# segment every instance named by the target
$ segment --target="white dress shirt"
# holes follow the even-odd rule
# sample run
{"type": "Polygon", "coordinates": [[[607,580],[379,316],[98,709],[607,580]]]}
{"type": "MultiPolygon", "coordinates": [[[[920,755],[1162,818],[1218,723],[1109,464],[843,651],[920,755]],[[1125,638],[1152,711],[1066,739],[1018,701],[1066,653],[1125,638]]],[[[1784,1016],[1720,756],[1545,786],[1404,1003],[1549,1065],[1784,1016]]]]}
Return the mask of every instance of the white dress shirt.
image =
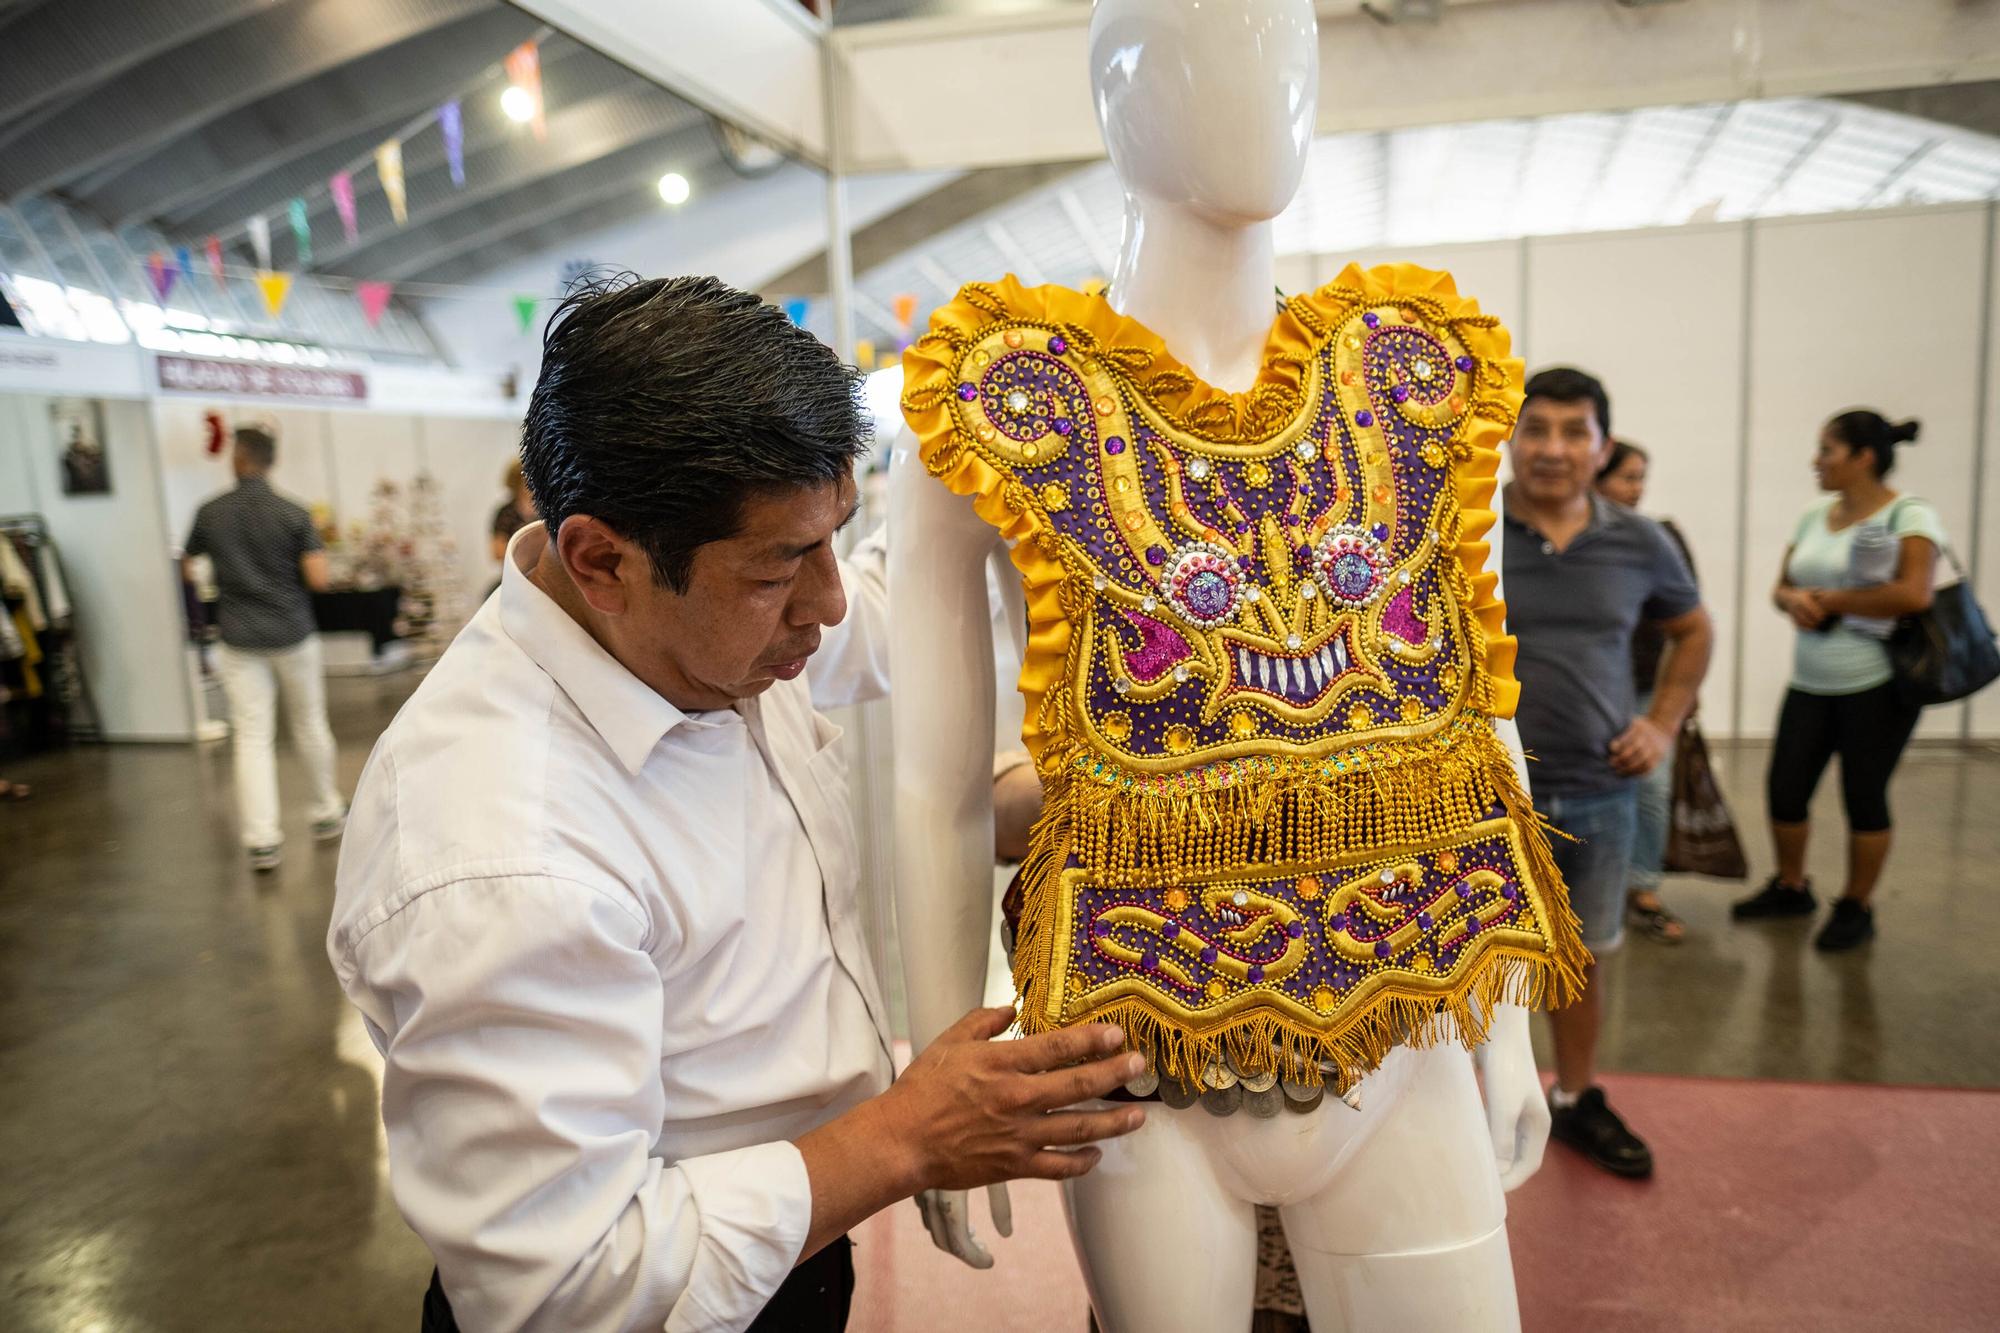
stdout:
{"type": "Polygon", "coordinates": [[[432,1250],[459,1323],[468,1330],[738,1330],[753,1320],[800,1257],[812,1206],[797,1137],[884,1089],[892,1078],[886,1012],[858,916],[856,848],[838,729],[814,711],[879,695],[888,685],[882,545],[867,541],[843,567],[850,610],[802,675],[730,710],[684,714],[623,668],[525,575],[548,540],[536,523],[511,542],[499,591],[482,607],[378,741],[357,789],[340,859],[328,953],[384,1058],[383,1105],[393,1194],[405,1218],[432,1250]]]}

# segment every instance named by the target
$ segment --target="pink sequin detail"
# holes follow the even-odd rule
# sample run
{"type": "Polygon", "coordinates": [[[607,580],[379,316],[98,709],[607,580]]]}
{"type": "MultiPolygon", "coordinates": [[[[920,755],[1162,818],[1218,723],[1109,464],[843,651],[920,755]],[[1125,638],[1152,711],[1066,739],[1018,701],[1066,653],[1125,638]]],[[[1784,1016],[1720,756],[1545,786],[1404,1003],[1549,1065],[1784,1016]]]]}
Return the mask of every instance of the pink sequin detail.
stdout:
{"type": "Polygon", "coordinates": [[[1404,587],[1392,599],[1384,609],[1382,625],[1385,631],[1410,644],[1422,644],[1427,637],[1428,625],[1414,614],[1412,589],[1404,587]]]}
{"type": "Polygon", "coordinates": [[[1124,661],[1133,678],[1143,684],[1157,680],[1176,664],[1192,656],[1192,651],[1184,639],[1171,627],[1149,616],[1127,609],[1122,613],[1139,631],[1142,641],[1140,648],[1124,653],[1124,661]]]}

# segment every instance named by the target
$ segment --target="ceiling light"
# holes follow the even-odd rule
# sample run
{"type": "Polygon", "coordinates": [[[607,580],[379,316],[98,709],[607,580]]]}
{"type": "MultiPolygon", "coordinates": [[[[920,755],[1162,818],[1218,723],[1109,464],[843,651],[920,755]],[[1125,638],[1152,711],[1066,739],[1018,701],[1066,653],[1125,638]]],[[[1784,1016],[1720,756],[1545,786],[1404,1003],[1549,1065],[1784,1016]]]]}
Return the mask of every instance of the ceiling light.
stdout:
{"type": "Polygon", "coordinates": [[[531,91],[519,85],[510,84],[501,95],[500,102],[504,114],[515,123],[525,123],[532,119],[536,110],[536,99],[531,91]]]}
{"type": "Polygon", "coordinates": [[[663,201],[670,205],[679,205],[687,201],[690,194],[690,186],[688,181],[681,173],[669,172],[659,178],[658,191],[663,201]]]}

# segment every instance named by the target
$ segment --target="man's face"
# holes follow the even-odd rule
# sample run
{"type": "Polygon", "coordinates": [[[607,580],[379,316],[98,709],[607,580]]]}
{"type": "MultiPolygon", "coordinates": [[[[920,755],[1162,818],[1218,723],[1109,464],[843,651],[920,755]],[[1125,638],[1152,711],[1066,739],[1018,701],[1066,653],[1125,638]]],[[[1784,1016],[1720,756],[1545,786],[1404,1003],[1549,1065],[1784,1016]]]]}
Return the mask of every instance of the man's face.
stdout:
{"type": "Polygon", "coordinates": [[[684,595],[656,582],[639,587],[621,627],[636,640],[625,645],[652,668],[639,673],[687,708],[721,708],[761,693],[777,681],[797,678],[820,643],[821,629],[840,623],[847,609],[833,547],[833,535],[851,519],[856,507],[856,487],[849,477],[834,485],[772,493],[747,500],[737,535],[696,548],[688,588],[684,595]]]}
{"type": "Polygon", "coordinates": [[[1590,401],[1560,402],[1544,398],[1531,398],[1522,407],[1511,444],[1516,485],[1532,503],[1554,506],[1570,503],[1589,490],[1608,445],[1590,401]]]}

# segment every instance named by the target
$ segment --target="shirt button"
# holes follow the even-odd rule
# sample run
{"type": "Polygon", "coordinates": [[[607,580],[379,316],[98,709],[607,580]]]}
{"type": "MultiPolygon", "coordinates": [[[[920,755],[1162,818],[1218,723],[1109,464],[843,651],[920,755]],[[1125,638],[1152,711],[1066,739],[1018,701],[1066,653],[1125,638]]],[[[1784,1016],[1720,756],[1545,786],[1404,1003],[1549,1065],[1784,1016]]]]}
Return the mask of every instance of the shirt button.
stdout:
{"type": "Polygon", "coordinates": [[[1541,550],[1544,555],[1554,555],[1556,552],[1552,542],[1544,541],[1541,546],[1541,550]]]}

